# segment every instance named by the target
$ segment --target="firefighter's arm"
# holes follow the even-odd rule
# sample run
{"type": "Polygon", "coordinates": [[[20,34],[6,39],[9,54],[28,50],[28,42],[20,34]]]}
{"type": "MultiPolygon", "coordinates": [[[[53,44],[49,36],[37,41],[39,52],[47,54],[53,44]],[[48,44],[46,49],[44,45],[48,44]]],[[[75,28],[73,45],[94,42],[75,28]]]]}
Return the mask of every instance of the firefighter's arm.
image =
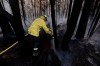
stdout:
{"type": "Polygon", "coordinates": [[[51,29],[50,29],[47,27],[45,22],[43,22],[43,26],[42,26],[45,32],[48,34],[52,35],[52,33],[51,29]]]}

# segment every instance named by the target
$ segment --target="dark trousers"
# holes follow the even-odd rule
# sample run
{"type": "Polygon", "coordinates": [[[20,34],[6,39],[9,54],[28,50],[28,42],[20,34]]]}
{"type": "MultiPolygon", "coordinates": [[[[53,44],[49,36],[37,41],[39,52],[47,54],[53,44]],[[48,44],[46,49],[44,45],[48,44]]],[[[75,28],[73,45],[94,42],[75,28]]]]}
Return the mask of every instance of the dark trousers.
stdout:
{"type": "Polygon", "coordinates": [[[39,44],[39,37],[33,36],[29,34],[28,37],[29,35],[29,40],[31,44],[33,47],[34,48],[38,48],[39,44]]]}

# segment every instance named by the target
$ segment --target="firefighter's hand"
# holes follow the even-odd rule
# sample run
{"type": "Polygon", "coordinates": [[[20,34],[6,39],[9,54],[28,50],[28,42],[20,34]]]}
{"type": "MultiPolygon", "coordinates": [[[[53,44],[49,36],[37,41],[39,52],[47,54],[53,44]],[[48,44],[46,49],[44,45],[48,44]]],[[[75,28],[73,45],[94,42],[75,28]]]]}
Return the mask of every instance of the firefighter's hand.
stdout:
{"type": "Polygon", "coordinates": [[[51,28],[50,31],[51,32],[50,35],[53,36],[53,32],[51,28]]]}

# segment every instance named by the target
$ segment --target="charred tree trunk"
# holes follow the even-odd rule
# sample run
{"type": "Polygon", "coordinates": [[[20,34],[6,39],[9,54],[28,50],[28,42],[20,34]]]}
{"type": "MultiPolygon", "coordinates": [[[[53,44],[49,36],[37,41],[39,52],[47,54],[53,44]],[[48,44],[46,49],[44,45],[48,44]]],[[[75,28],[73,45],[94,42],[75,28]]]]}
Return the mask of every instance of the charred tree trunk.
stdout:
{"type": "MultiPolygon", "coordinates": [[[[68,15],[67,24],[68,24],[71,14],[72,4],[72,0],[70,0],[70,3],[68,11],[68,15]]],[[[67,13],[66,14],[67,16],[67,13]]]]}
{"type": "Polygon", "coordinates": [[[8,37],[9,36],[10,38],[10,34],[14,33],[13,32],[13,31],[10,25],[8,20],[7,20],[1,16],[0,17],[0,26],[2,30],[3,36],[4,37],[8,37]]]}
{"type": "Polygon", "coordinates": [[[55,0],[50,0],[51,6],[51,11],[52,21],[53,31],[54,37],[55,47],[58,48],[58,42],[57,35],[57,31],[55,19],[55,9],[54,11],[55,0]]]}
{"type": "Polygon", "coordinates": [[[17,38],[19,42],[21,48],[20,49],[21,53],[19,54],[21,54],[21,58],[25,58],[25,59],[29,57],[31,52],[31,56],[32,55],[31,51],[32,53],[32,48],[29,47],[29,45],[25,39],[23,26],[22,25],[21,17],[20,13],[19,4],[18,0],[9,0],[10,5],[13,13],[13,21],[11,23],[14,30],[17,38]]]}
{"type": "MultiPolygon", "coordinates": [[[[2,7],[0,3],[0,26],[2,30],[2,32],[4,37],[8,37],[9,32],[10,33],[13,33],[13,31],[9,23],[9,19],[8,21],[7,16],[8,14],[2,7]]],[[[11,16],[10,13],[9,16],[11,16]]],[[[10,19],[12,19],[11,17],[10,19]]]]}
{"type": "Polygon", "coordinates": [[[41,8],[41,0],[40,1],[40,13],[38,14],[42,15],[41,8]]]}
{"type": "Polygon", "coordinates": [[[1,0],[1,1],[0,5],[1,3],[4,10],[5,9],[3,0],[1,0]]]}
{"type": "MultiPolygon", "coordinates": [[[[97,18],[100,11],[100,4],[96,2],[93,10],[92,13],[93,18],[91,20],[92,24],[91,25],[88,33],[89,37],[93,34],[90,35],[90,34],[92,31],[93,29],[94,31],[93,27],[95,23],[95,21],[97,18]],[[94,11],[94,9],[95,9],[95,10],[94,11]]],[[[95,25],[95,27],[96,27],[96,26],[95,25]]]]}
{"type": "Polygon", "coordinates": [[[93,3],[93,0],[85,0],[85,2],[82,13],[79,24],[78,29],[75,36],[77,39],[81,39],[84,38],[85,33],[88,21],[88,20],[90,13],[93,3]]]}
{"type": "Polygon", "coordinates": [[[93,6],[92,16],[96,15],[95,14],[95,11],[98,5],[99,1],[100,0],[96,0],[95,3],[94,8],[93,6]]]}
{"type": "MultiPolygon", "coordinates": [[[[32,7],[35,7],[34,6],[33,0],[31,0],[31,3],[32,7]]],[[[32,16],[33,18],[31,19],[34,19],[34,15],[32,16]]],[[[35,10],[32,8],[32,12],[33,11],[35,10]]],[[[33,12],[31,13],[34,14],[33,12]]]]}
{"type": "Polygon", "coordinates": [[[18,40],[22,40],[24,36],[24,30],[22,26],[22,24],[20,12],[18,0],[9,0],[9,4],[10,3],[13,14],[13,21],[11,23],[14,29],[16,35],[18,39],[18,40]]]}
{"type": "Polygon", "coordinates": [[[95,17],[93,21],[90,29],[89,38],[92,36],[95,29],[99,21],[100,17],[100,3],[95,17]]]}
{"type": "MultiPolygon", "coordinates": [[[[65,34],[62,41],[62,49],[64,50],[68,49],[68,44],[71,39],[72,36],[76,26],[79,15],[82,5],[83,0],[75,0],[74,3],[71,15],[68,23],[67,30],[65,33],[65,34]]],[[[68,15],[68,17],[69,17],[69,16],[68,15]]]]}
{"type": "Polygon", "coordinates": [[[12,21],[12,15],[10,14],[2,8],[1,3],[0,6],[0,15],[4,18],[9,21],[12,21]]]}
{"type": "Polygon", "coordinates": [[[24,0],[21,0],[22,12],[24,21],[25,21],[26,15],[24,7],[24,0]]]}

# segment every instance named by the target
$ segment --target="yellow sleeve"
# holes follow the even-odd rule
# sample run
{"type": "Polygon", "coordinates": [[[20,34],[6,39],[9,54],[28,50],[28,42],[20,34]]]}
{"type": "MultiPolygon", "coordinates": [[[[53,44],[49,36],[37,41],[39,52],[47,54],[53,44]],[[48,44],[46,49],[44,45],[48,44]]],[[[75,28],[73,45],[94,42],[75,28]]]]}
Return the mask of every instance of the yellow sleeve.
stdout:
{"type": "Polygon", "coordinates": [[[51,34],[51,30],[50,32],[49,28],[47,28],[46,24],[43,20],[42,25],[42,27],[46,33],[51,34]]]}

